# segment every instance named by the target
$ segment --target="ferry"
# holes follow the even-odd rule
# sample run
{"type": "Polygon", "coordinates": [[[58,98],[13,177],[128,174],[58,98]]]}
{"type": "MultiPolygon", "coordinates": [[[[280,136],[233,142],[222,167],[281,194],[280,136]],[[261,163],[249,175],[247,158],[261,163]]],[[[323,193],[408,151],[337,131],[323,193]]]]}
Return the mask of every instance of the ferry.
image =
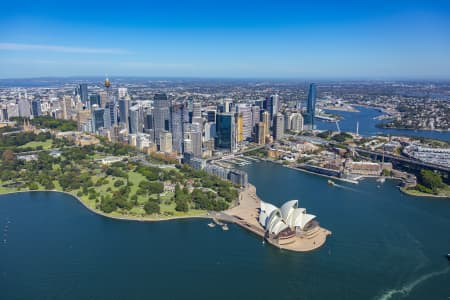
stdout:
{"type": "Polygon", "coordinates": [[[330,180],[328,180],[327,183],[332,186],[335,186],[336,184],[334,181],[330,180]]]}

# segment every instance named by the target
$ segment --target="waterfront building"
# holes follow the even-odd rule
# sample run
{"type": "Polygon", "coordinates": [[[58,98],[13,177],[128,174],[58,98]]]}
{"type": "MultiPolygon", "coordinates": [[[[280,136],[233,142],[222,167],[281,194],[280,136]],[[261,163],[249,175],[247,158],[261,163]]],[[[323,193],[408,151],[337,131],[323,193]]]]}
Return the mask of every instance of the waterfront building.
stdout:
{"type": "Polygon", "coordinates": [[[154,137],[157,144],[159,144],[160,140],[160,133],[163,131],[171,131],[170,124],[170,103],[168,99],[166,94],[162,93],[163,94],[155,94],[154,98],[153,121],[154,137]]]}
{"type": "Polygon", "coordinates": [[[220,149],[227,150],[231,152],[235,150],[235,122],[233,113],[219,113],[216,117],[216,131],[215,144],[215,148],[220,149]]]}
{"type": "Polygon", "coordinates": [[[42,113],[41,107],[41,103],[40,99],[33,99],[31,103],[32,115],[35,117],[37,117],[41,115],[42,113]]]}
{"type": "Polygon", "coordinates": [[[315,116],[316,96],[316,87],[314,83],[311,83],[309,88],[309,92],[307,102],[307,111],[306,111],[304,123],[307,124],[309,129],[314,130],[315,126],[315,116]]]}
{"type": "Polygon", "coordinates": [[[258,220],[270,237],[275,238],[294,236],[298,232],[307,231],[310,227],[314,226],[313,220],[317,217],[311,214],[307,214],[305,208],[298,208],[298,200],[290,200],[278,208],[272,204],[261,201],[260,204],[260,212],[258,220]]]}
{"type": "Polygon", "coordinates": [[[233,169],[228,172],[227,179],[233,183],[241,187],[244,187],[248,185],[248,174],[245,172],[240,170],[234,169],[233,169]]]}
{"type": "Polygon", "coordinates": [[[273,135],[274,140],[278,140],[283,138],[284,134],[284,118],[282,114],[278,113],[277,113],[274,118],[273,135]]]}
{"type": "Polygon", "coordinates": [[[160,133],[160,151],[166,153],[171,153],[173,149],[172,148],[172,133],[165,131],[160,133]]]}

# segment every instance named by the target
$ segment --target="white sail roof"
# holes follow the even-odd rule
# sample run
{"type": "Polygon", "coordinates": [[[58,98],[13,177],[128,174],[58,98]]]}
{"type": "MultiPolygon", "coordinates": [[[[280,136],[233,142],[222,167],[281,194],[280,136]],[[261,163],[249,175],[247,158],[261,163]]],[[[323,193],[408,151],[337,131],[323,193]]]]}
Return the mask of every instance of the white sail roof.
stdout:
{"type": "Polygon", "coordinates": [[[310,222],[317,217],[315,215],[307,214],[305,208],[298,208],[298,200],[290,200],[282,205],[280,209],[273,205],[262,201],[260,203],[260,213],[258,221],[267,231],[273,234],[277,235],[282,231],[288,228],[288,227],[292,229],[297,228],[304,229],[310,222]]]}

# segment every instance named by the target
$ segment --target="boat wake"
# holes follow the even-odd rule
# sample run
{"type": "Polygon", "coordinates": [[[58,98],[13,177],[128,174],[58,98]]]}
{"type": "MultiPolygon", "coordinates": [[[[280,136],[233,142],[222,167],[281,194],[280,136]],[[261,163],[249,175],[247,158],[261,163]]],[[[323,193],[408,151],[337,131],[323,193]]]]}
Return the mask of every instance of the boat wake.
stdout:
{"type": "Polygon", "coordinates": [[[392,289],[386,292],[378,298],[376,299],[382,300],[386,300],[390,299],[395,295],[399,294],[404,297],[409,295],[409,294],[416,286],[429,279],[433,277],[434,277],[448,273],[450,271],[450,267],[448,267],[441,271],[437,271],[426,274],[420,277],[414,281],[409,283],[398,289],[392,289]]]}
{"type": "Polygon", "coordinates": [[[359,190],[346,186],[339,184],[334,184],[334,187],[341,188],[347,190],[349,190],[355,192],[361,192],[363,191],[359,190]]]}

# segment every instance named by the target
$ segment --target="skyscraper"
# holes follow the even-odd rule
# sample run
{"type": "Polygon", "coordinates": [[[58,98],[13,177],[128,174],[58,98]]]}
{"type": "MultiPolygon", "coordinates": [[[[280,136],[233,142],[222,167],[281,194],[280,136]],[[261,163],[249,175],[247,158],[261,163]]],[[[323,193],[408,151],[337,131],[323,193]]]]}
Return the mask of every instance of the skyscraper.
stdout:
{"type": "Polygon", "coordinates": [[[166,131],[162,131],[161,133],[160,131],[160,151],[166,153],[171,153],[172,151],[172,135],[171,133],[166,131]]]}
{"type": "Polygon", "coordinates": [[[270,107],[267,108],[270,109],[271,118],[273,119],[278,112],[279,110],[279,95],[275,94],[270,96],[270,107]]]}
{"type": "Polygon", "coordinates": [[[235,117],[236,127],[235,125],[236,135],[235,133],[237,143],[241,143],[244,139],[244,133],[243,135],[244,129],[243,118],[243,114],[241,113],[236,113],[235,117]]]}
{"type": "Polygon", "coordinates": [[[63,118],[66,119],[66,120],[71,118],[72,112],[72,100],[71,96],[65,95],[67,96],[64,96],[62,105],[63,109],[63,118]]]}
{"type": "Polygon", "coordinates": [[[256,126],[260,121],[260,112],[261,108],[259,106],[255,105],[251,107],[252,113],[252,127],[256,126]]]}
{"type": "Polygon", "coordinates": [[[40,99],[34,99],[31,104],[32,114],[35,117],[40,116],[42,114],[41,107],[41,103],[40,99]]]}
{"type": "Polygon", "coordinates": [[[154,137],[155,141],[159,146],[160,140],[160,133],[163,131],[171,131],[170,124],[170,109],[169,111],[170,103],[166,94],[162,93],[163,94],[155,94],[154,99],[153,119],[154,129],[154,137]]]}
{"type": "Polygon", "coordinates": [[[242,135],[243,140],[247,140],[251,138],[253,125],[252,124],[252,110],[250,106],[246,104],[238,104],[236,107],[236,111],[242,115],[243,128],[241,129],[243,130],[242,135]]]}
{"type": "Polygon", "coordinates": [[[202,126],[198,123],[192,123],[191,132],[192,149],[192,153],[194,156],[199,158],[202,157],[202,126]]]}
{"type": "Polygon", "coordinates": [[[102,108],[98,108],[94,107],[92,111],[92,118],[91,116],[92,124],[92,131],[95,133],[99,131],[99,129],[104,127],[104,109],[102,108]]]}
{"type": "Polygon", "coordinates": [[[215,123],[216,119],[216,111],[214,110],[211,110],[207,111],[207,122],[211,122],[215,123]]]}
{"type": "Polygon", "coordinates": [[[105,125],[104,127],[109,129],[113,127],[116,124],[117,120],[117,111],[115,105],[115,103],[111,101],[106,103],[104,113],[105,113],[104,120],[105,125]]]}
{"type": "Polygon", "coordinates": [[[292,131],[297,133],[303,131],[303,124],[304,122],[303,117],[300,113],[296,112],[298,113],[293,113],[290,117],[290,128],[292,131]]]}
{"type": "Polygon", "coordinates": [[[193,120],[196,119],[198,119],[202,117],[201,114],[201,103],[197,102],[194,102],[193,105],[193,117],[192,115],[193,120]]]}
{"type": "Polygon", "coordinates": [[[262,121],[265,125],[265,134],[266,136],[269,135],[270,127],[271,124],[270,119],[270,115],[268,111],[264,111],[262,114],[262,121]]]}
{"type": "Polygon", "coordinates": [[[316,97],[316,87],[314,83],[311,83],[309,88],[309,92],[307,102],[307,111],[305,116],[304,123],[308,125],[308,126],[312,131],[314,128],[315,113],[316,97]]]}
{"type": "Polygon", "coordinates": [[[186,108],[184,104],[176,104],[171,107],[171,114],[172,144],[172,149],[178,153],[183,153],[183,140],[184,126],[184,122],[185,114],[187,114],[186,108]]]}
{"type": "Polygon", "coordinates": [[[21,117],[30,117],[31,113],[31,109],[30,102],[25,98],[26,99],[21,99],[18,101],[18,105],[19,115],[21,117]]]}
{"type": "Polygon", "coordinates": [[[129,111],[130,126],[129,131],[132,134],[142,133],[144,127],[142,115],[142,111],[138,104],[130,108],[129,111]]]}
{"type": "Polygon", "coordinates": [[[92,94],[89,96],[89,100],[91,107],[95,104],[98,104],[96,105],[101,106],[101,102],[100,95],[98,94],[92,94]]]}
{"type": "Polygon", "coordinates": [[[129,109],[130,103],[129,99],[125,98],[121,99],[119,99],[119,117],[120,123],[125,124],[126,128],[129,129],[129,109]]]}
{"type": "Polygon", "coordinates": [[[284,118],[282,114],[281,113],[277,113],[274,118],[273,132],[273,136],[274,140],[278,140],[283,138],[284,134],[284,118]]]}
{"type": "Polygon", "coordinates": [[[79,84],[78,93],[80,97],[81,102],[85,105],[88,99],[88,85],[85,83],[81,83],[83,84],[79,84]]]}
{"type": "Polygon", "coordinates": [[[126,97],[127,93],[127,88],[121,87],[122,88],[118,88],[118,93],[119,99],[126,97]]]}
{"type": "Polygon", "coordinates": [[[234,126],[235,122],[233,113],[219,113],[216,117],[216,128],[215,147],[219,149],[225,149],[231,151],[235,150],[235,130],[234,126]]]}
{"type": "Polygon", "coordinates": [[[265,144],[265,138],[266,134],[265,123],[261,122],[260,122],[256,124],[255,137],[256,142],[261,145],[264,144],[265,144]]]}

